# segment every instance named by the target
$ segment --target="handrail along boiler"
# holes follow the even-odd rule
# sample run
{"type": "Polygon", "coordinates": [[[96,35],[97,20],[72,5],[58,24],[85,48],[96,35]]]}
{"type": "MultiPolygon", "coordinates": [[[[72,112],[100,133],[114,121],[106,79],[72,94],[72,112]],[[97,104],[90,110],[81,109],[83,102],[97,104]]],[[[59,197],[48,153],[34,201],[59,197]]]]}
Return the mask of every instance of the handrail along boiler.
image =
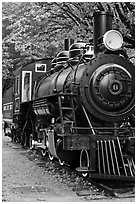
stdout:
{"type": "Polygon", "coordinates": [[[134,164],[135,160],[134,114],[135,86],[135,81],[134,64],[130,62],[123,48],[123,39],[121,33],[112,29],[112,23],[113,15],[109,12],[95,12],[93,16],[94,18],[94,36],[93,38],[94,46],[91,42],[87,43],[80,42],[74,43],[70,43],[69,49],[59,53],[52,61],[50,70],[43,74],[35,80],[35,87],[34,84],[34,76],[32,80],[31,96],[25,101],[21,101],[19,111],[14,115],[14,121],[17,126],[11,130],[19,133],[21,142],[31,148],[37,147],[41,149],[43,156],[48,152],[50,159],[57,158],[61,165],[67,163],[75,165],[77,171],[79,171],[84,175],[89,174],[92,178],[112,179],[134,180],[135,174],[134,164]]]}

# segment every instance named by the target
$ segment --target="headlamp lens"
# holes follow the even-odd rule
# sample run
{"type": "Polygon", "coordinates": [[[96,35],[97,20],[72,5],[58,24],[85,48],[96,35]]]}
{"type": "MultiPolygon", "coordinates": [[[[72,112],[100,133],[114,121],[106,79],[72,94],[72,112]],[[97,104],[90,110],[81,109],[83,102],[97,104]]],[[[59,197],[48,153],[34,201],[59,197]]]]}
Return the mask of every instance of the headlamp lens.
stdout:
{"type": "Polygon", "coordinates": [[[123,43],[123,39],[122,35],[117,31],[115,30],[110,30],[106,32],[103,37],[103,42],[106,48],[112,51],[114,51],[120,49],[123,43]]]}

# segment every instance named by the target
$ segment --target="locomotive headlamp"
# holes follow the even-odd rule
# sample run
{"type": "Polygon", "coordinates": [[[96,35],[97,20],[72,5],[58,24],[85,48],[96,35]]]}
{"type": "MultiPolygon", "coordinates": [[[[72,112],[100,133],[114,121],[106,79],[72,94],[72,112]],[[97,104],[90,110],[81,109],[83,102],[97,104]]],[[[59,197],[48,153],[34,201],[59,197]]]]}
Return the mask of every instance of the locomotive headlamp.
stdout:
{"type": "Polygon", "coordinates": [[[103,42],[106,48],[112,51],[116,51],[116,50],[120,49],[123,43],[123,38],[122,36],[118,31],[114,30],[110,30],[106,32],[103,37],[103,42]]]}

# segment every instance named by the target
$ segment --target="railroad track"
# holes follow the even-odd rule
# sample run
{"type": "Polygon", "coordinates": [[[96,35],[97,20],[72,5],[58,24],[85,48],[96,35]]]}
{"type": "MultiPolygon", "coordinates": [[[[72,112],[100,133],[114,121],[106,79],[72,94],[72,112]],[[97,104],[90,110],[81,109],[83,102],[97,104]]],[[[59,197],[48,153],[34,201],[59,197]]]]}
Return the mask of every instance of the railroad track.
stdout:
{"type": "Polygon", "coordinates": [[[110,191],[110,192],[112,191],[115,197],[120,198],[124,198],[129,197],[127,198],[134,197],[135,197],[135,183],[131,182],[124,181],[120,182],[122,181],[116,181],[118,182],[114,181],[114,182],[111,181],[107,182],[106,181],[102,182],[102,184],[103,186],[108,188],[110,191]]]}
{"type": "Polygon", "coordinates": [[[117,199],[122,198],[134,198],[135,196],[135,187],[134,183],[124,182],[109,181],[90,179],[92,178],[84,178],[81,174],[70,168],[70,166],[66,165],[60,166],[59,162],[56,159],[52,161],[51,162],[47,156],[43,157],[42,156],[39,150],[26,150],[24,149],[22,153],[26,155],[31,160],[35,160],[36,164],[40,167],[45,171],[52,175],[55,178],[59,180],[69,187],[79,196],[85,200],[89,200],[90,202],[90,199],[95,200],[104,200],[109,199],[113,198],[117,199]]]}

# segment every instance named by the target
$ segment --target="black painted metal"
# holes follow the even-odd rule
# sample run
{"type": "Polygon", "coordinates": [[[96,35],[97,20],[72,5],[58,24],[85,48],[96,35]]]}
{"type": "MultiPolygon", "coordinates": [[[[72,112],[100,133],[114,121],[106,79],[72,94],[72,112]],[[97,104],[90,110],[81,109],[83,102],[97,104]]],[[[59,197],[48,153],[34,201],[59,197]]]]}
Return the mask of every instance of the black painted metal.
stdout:
{"type": "Polygon", "coordinates": [[[80,81],[80,92],[82,100],[85,106],[91,114],[100,119],[105,121],[112,122],[117,122],[127,117],[133,113],[134,109],[134,99],[135,95],[134,88],[134,69],[133,65],[127,60],[122,57],[115,55],[110,55],[101,54],[94,60],[92,60],[92,64],[88,65],[84,71],[80,81]]]}
{"type": "Polygon", "coordinates": [[[93,16],[94,18],[94,53],[96,54],[100,52],[98,45],[98,39],[102,37],[105,33],[107,31],[112,29],[112,22],[113,14],[111,12],[107,12],[103,11],[101,12],[95,12],[93,16]]]}

